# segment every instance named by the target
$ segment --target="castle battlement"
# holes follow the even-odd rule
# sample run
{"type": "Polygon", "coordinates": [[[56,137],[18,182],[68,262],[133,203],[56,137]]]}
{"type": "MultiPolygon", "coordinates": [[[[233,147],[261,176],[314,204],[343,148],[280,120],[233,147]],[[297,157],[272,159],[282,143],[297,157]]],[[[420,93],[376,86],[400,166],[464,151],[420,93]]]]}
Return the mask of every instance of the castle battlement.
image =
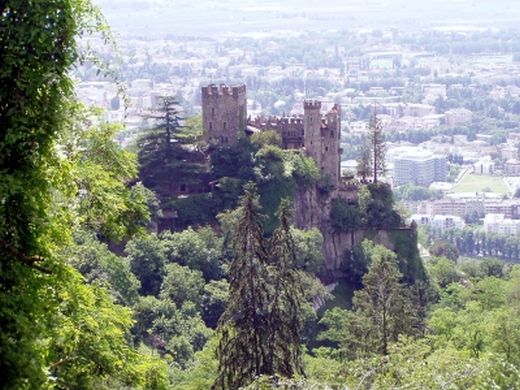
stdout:
{"type": "Polygon", "coordinates": [[[328,176],[334,185],[338,184],[341,177],[340,168],[340,156],[341,152],[340,143],[341,128],[340,105],[335,105],[328,113],[321,114],[322,103],[318,100],[307,100],[303,101],[304,111],[303,115],[283,116],[271,116],[248,118],[247,113],[246,86],[244,84],[233,86],[212,84],[202,88],[203,125],[205,138],[209,141],[222,145],[234,145],[242,135],[248,135],[268,130],[275,130],[281,137],[281,146],[286,149],[304,149],[307,155],[314,159],[322,175],[328,176]]]}
{"type": "Polygon", "coordinates": [[[321,101],[311,100],[305,100],[304,103],[304,109],[316,109],[320,110],[321,108],[321,101]]]}
{"type": "Polygon", "coordinates": [[[231,96],[235,97],[242,96],[246,94],[246,86],[243,84],[235,86],[230,86],[226,84],[222,84],[218,85],[214,84],[210,84],[210,85],[202,87],[201,92],[204,97],[215,96],[231,96]]]}

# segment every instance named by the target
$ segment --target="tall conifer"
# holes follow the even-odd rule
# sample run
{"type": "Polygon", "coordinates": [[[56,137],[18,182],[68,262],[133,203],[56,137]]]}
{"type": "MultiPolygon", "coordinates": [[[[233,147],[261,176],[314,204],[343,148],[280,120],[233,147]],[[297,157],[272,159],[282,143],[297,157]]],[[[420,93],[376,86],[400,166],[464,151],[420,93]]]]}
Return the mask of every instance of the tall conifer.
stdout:
{"type": "Polygon", "coordinates": [[[280,223],[273,235],[271,243],[272,278],[274,291],[269,319],[269,362],[274,373],[287,377],[303,374],[300,343],[300,332],[302,320],[301,313],[301,307],[303,299],[303,288],[301,284],[301,278],[296,268],[295,244],[290,230],[291,208],[290,200],[284,199],[281,203],[277,214],[280,223]]]}
{"type": "Polygon", "coordinates": [[[213,388],[218,389],[237,389],[252,382],[259,375],[273,373],[268,360],[269,316],[270,297],[268,277],[267,256],[263,234],[262,221],[263,217],[260,213],[259,197],[253,184],[248,184],[245,189],[245,193],[240,202],[238,223],[234,241],[234,248],[235,256],[231,263],[229,272],[230,292],[226,310],[219,321],[220,342],[217,351],[219,362],[219,373],[213,388]]]}
{"type": "Polygon", "coordinates": [[[379,174],[384,174],[385,170],[385,149],[383,129],[381,121],[377,117],[376,113],[374,108],[374,112],[369,125],[369,139],[372,155],[371,167],[373,171],[373,182],[377,184],[377,179],[379,174]]]}

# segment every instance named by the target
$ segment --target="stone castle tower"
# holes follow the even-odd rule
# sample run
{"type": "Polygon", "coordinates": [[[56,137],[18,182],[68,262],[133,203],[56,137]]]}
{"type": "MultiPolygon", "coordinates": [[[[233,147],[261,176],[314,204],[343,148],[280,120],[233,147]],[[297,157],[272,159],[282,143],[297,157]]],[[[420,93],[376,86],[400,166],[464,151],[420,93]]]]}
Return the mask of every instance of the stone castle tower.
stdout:
{"type": "Polygon", "coordinates": [[[321,102],[308,100],[304,102],[304,117],[279,118],[275,117],[248,119],[246,109],[246,88],[244,84],[231,87],[224,85],[211,85],[202,88],[202,104],[204,136],[208,142],[223,145],[234,145],[241,135],[267,130],[275,130],[281,135],[283,148],[294,149],[304,147],[308,156],[314,159],[322,174],[328,178],[331,185],[338,186],[341,177],[340,164],[341,151],[340,146],[341,124],[340,106],[335,104],[331,110],[323,116],[321,112],[321,102]]]}
{"type": "Polygon", "coordinates": [[[206,87],[202,87],[202,106],[204,135],[206,140],[210,143],[217,143],[225,145],[232,145],[236,143],[239,137],[243,135],[247,124],[247,111],[246,88],[243,84],[237,86],[217,85],[213,84],[206,87]]]}
{"type": "Polygon", "coordinates": [[[304,119],[303,123],[304,129],[304,145],[307,155],[315,160],[322,174],[328,177],[331,184],[337,185],[341,179],[340,162],[341,150],[340,146],[341,126],[340,106],[336,104],[326,115],[321,115],[321,101],[304,101],[304,119]]]}

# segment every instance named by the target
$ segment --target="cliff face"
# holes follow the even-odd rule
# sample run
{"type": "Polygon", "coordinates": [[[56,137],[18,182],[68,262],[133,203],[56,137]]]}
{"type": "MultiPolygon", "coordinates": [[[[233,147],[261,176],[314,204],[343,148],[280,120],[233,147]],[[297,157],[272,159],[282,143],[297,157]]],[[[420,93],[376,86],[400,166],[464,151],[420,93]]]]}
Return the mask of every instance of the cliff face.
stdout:
{"type": "Polygon", "coordinates": [[[337,232],[332,228],[330,218],[331,203],[334,198],[338,197],[348,200],[352,200],[357,194],[350,190],[340,189],[336,189],[328,194],[322,194],[315,188],[306,188],[297,190],[295,198],[295,226],[301,229],[310,229],[315,227],[319,228],[323,236],[323,242],[321,250],[323,257],[325,270],[336,277],[341,277],[341,273],[342,263],[345,251],[352,249],[359,244],[366,238],[370,238],[375,242],[383,245],[389,249],[395,251],[401,248],[396,248],[395,240],[392,239],[393,231],[398,231],[407,236],[412,236],[412,229],[408,228],[401,228],[389,230],[381,230],[377,231],[361,229],[355,230],[351,232],[337,232]]]}
{"type": "Polygon", "coordinates": [[[330,220],[331,200],[337,197],[347,198],[352,195],[345,191],[334,190],[327,194],[322,194],[316,187],[312,188],[299,189],[296,193],[295,200],[295,226],[301,229],[310,229],[315,227],[319,228],[323,236],[322,253],[324,260],[324,269],[334,272],[340,268],[344,252],[348,249],[350,249],[362,241],[365,235],[363,231],[355,231],[347,233],[336,233],[331,226],[330,220]]]}

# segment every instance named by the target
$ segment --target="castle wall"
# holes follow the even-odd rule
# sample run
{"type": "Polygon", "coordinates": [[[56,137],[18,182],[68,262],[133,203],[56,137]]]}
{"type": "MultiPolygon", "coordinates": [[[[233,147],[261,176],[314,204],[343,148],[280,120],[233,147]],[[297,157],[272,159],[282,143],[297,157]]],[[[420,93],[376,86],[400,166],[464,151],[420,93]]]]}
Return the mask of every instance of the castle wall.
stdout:
{"type": "Polygon", "coordinates": [[[299,117],[281,117],[283,118],[276,117],[264,118],[258,117],[253,120],[249,120],[249,124],[254,127],[263,131],[270,130],[276,131],[282,137],[282,147],[285,149],[301,149],[304,145],[304,132],[303,119],[299,117]]]}
{"type": "Polygon", "coordinates": [[[235,144],[240,136],[244,134],[244,131],[247,124],[247,110],[246,89],[245,85],[242,85],[230,87],[226,85],[210,85],[206,87],[202,87],[202,109],[204,136],[207,141],[211,143],[217,143],[225,145],[231,145],[235,144]]]}

